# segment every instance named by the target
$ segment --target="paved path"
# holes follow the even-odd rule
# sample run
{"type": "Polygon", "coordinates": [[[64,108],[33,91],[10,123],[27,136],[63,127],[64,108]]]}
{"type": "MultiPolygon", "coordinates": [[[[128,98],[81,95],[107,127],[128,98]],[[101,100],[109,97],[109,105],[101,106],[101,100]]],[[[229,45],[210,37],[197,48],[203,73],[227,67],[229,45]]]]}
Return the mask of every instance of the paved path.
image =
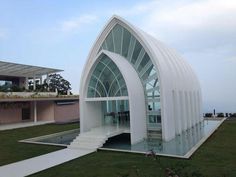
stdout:
{"type": "Polygon", "coordinates": [[[77,158],[88,154],[94,152],[93,150],[79,149],[71,149],[67,148],[62,150],[61,150],[50,153],[36,157],[21,161],[0,167],[0,176],[3,177],[23,177],[49,168],[63,163],[77,158]]]}
{"type": "Polygon", "coordinates": [[[54,121],[39,121],[37,122],[24,122],[20,123],[6,124],[0,124],[0,131],[3,130],[7,130],[19,128],[29,127],[34,126],[47,124],[52,123],[54,123],[54,121]]]}

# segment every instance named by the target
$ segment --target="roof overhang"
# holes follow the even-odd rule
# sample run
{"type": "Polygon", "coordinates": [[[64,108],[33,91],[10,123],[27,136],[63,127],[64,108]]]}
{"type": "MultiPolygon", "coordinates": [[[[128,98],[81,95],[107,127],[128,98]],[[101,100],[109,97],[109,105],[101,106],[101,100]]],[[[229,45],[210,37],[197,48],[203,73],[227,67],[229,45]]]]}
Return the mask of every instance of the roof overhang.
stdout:
{"type": "Polygon", "coordinates": [[[51,68],[42,67],[30,65],[20,64],[8,62],[2,61],[0,61],[0,75],[3,76],[23,77],[29,77],[40,76],[53,73],[62,72],[63,70],[51,68]]]}

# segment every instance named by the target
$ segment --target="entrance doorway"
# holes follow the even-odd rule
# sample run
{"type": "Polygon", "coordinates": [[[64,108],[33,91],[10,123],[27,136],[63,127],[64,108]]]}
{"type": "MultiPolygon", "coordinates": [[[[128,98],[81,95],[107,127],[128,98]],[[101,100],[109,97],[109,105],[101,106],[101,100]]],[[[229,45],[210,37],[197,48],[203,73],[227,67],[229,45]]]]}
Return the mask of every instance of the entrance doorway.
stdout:
{"type": "Polygon", "coordinates": [[[103,125],[110,125],[115,126],[113,125],[120,126],[125,126],[129,127],[130,125],[130,118],[129,105],[129,101],[127,100],[109,100],[107,101],[102,101],[103,118],[102,123],[103,121],[103,125]]]}
{"type": "Polygon", "coordinates": [[[30,120],[30,108],[22,108],[22,120],[30,120]]]}

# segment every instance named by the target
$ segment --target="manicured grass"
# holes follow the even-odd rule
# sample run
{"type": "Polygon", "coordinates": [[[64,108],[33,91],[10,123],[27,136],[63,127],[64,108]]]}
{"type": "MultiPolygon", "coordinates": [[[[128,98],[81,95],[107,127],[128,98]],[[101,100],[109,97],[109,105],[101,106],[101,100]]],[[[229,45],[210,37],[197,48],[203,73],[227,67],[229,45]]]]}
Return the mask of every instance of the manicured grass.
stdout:
{"type": "Polygon", "coordinates": [[[236,177],[236,121],[225,121],[221,127],[201,146],[189,160],[161,157],[156,160],[150,157],[146,157],[140,154],[122,153],[117,152],[101,151],[82,157],[61,165],[49,169],[33,175],[31,176],[38,177],[60,176],[67,177],[129,177],[160,177],[165,176],[165,169],[170,168],[176,172],[181,177],[232,177],[236,177]]]}
{"type": "Polygon", "coordinates": [[[74,129],[79,127],[79,123],[72,123],[74,124],[69,124],[59,125],[53,124],[43,125],[25,128],[23,128],[12,130],[0,131],[0,166],[22,160],[40,155],[51,152],[57,150],[62,149],[62,147],[51,146],[41,145],[28,144],[24,143],[20,143],[17,141],[24,139],[45,135],[67,130],[74,129]]]}

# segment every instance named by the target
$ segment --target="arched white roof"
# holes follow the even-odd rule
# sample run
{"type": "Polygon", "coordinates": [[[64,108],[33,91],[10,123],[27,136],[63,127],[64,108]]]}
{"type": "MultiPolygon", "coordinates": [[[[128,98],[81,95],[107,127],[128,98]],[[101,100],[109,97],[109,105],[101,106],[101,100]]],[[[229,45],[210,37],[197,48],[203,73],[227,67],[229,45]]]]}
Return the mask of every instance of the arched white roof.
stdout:
{"type": "Polygon", "coordinates": [[[175,50],[168,47],[164,44],[158,40],[136,27],[132,25],[128,22],[120,17],[114,15],[109,21],[100,34],[96,40],[90,52],[85,66],[83,72],[81,80],[80,88],[80,92],[81,98],[85,97],[86,92],[85,91],[86,79],[89,74],[91,69],[94,64],[102,44],[105,40],[109,33],[114,27],[117,23],[129,31],[139,42],[148,54],[151,60],[157,71],[160,90],[161,113],[162,121],[162,135],[163,139],[168,140],[172,138],[177,134],[186,129],[189,128],[201,120],[201,92],[199,82],[194,72],[190,66],[175,50]]]}

